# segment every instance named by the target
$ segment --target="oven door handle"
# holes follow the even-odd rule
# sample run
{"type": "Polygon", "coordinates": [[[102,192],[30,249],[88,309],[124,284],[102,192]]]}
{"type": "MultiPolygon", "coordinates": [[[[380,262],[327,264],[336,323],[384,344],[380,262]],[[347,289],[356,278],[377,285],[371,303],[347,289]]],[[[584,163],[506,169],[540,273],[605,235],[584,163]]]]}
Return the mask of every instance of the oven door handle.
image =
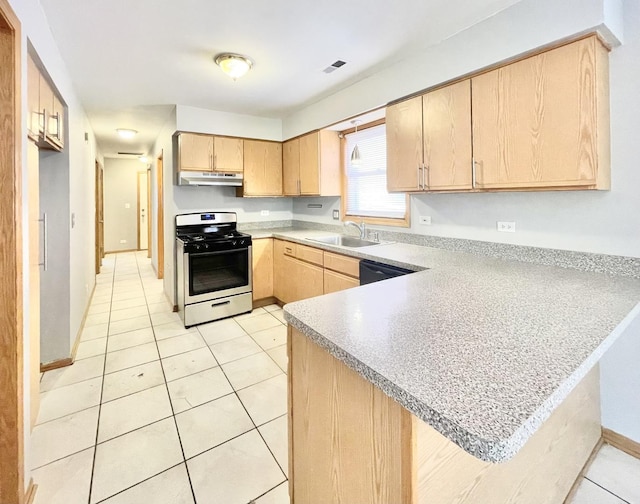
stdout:
{"type": "Polygon", "coordinates": [[[222,306],[230,304],[231,301],[229,300],[225,301],[216,303],[214,303],[210,306],[213,308],[220,306],[222,306]]]}
{"type": "Polygon", "coordinates": [[[246,252],[249,250],[249,246],[245,248],[238,248],[226,250],[211,251],[195,252],[188,252],[184,254],[191,256],[200,257],[205,256],[220,255],[236,253],[241,252],[246,252]]]}

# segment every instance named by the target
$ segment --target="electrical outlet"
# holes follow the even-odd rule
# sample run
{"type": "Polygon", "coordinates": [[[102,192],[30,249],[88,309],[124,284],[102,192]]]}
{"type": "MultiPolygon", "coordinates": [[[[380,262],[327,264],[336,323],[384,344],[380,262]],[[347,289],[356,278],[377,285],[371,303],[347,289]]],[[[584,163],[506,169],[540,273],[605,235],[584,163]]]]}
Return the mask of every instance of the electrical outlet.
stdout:
{"type": "Polygon", "coordinates": [[[431,216],[420,216],[419,219],[419,223],[422,225],[430,225],[432,224],[431,220],[431,216]]]}
{"type": "Polygon", "coordinates": [[[130,203],[125,203],[124,207],[126,208],[124,209],[130,209],[131,207],[130,203]]]}
{"type": "Polygon", "coordinates": [[[261,210],[260,214],[262,215],[260,216],[268,216],[269,214],[269,210],[261,210]]]}
{"type": "Polygon", "coordinates": [[[333,220],[339,220],[340,216],[340,211],[338,209],[334,209],[333,212],[333,220]]]}
{"type": "Polygon", "coordinates": [[[497,231],[502,232],[515,232],[516,230],[516,223],[512,221],[499,221],[495,224],[497,224],[497,231]]]}
{"type": "Polygon", "coordinates": [[[120,242],[120,244],[126,244],[127,242],[127,240],[125,239],[121,239],[120,242]]]}

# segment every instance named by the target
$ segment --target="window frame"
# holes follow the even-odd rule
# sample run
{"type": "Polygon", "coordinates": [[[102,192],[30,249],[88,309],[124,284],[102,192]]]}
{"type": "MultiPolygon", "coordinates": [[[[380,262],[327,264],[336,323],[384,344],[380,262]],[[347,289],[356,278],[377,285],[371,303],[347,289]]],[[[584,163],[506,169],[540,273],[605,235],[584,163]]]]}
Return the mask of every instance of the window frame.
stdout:
{"type": "MultiPolygon", "coordinates": [[[[346,166],[347,154],[346,150],[347,142],[346,135],[355,132],[355,128],[351,128],[346,130],[340,131],[340,161],[341,183],[341,221],[354,220],[368,224],[401,227],[410,227],[410,218],[411,202],[409,193],[405,193],[406,201],[405,213],[403,217],[398,218],[362,216],[354,213],[348,214],[347,209],[348,179],[346,166]]],[[[367,123],[358,127],[358,131],[381,125],[386,123],[385,119],[383,118],[378,120],[367,123]]]]}

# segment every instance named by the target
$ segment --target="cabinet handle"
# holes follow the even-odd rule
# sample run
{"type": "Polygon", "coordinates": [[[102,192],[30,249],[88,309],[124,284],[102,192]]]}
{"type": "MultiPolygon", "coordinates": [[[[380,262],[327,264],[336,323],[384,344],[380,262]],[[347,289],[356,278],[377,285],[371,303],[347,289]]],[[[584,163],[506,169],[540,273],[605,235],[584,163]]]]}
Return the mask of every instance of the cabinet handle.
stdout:
{"type": "Polygon", "coordinates": [[[425,164],[423,164],[423,190],[427,190],[429,186],[427,182],[428,170],[428,166],[425,164]]]}
{"type": "Polygon", "coordinates": [[[477,184],[476,171],[476,165],[479,163],[473,157],[472,159],[472,188],[475,189],[477,184]]]}
{"type": "Polygon", "coordinates": [[[55,119],[56,128],[56,132],[50,134],[53,136],[57,139],[60,140],[60,113],[55,113],[57,114],[50,116],[55,119]]]}
{"type": "Polygon", "coordinates": [[[213,156],[213,170],[216,170],[217,168],[217,156],[215,153],[213,156]]]}
{"type": "Polygon", "coordinates": [[[48,224],[47,213],[43,213],[43,217],[37,221],[43,223],[43,262],[39,263],[38,266],[43,266],[43,271],[47,272],[48,268],[48,224]]]}
{"type": "Polygon", "coordinates": [[[301,193],[301,183],[299,179],[297,181],[297,194],[300,195],[301,193]]]}

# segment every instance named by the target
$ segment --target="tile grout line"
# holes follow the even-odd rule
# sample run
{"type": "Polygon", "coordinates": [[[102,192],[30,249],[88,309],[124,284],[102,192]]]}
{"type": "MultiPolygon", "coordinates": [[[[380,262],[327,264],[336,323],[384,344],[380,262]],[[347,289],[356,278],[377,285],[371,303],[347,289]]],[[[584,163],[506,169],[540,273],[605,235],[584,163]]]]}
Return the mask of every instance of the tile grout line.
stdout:
{"type": "Polygon", "coordinates": [[[624,499],[612,491],[604,487],[595,481],[594,481],[586,476],[584,476],[584,478],[608,493],[614,496],[626,504],[631,504],[630,502],[624,499]]]}
{"type": "MultiPolygon", "coordinates": [[[[184,448],[180,434],[175,412],[172,401],[164,368],[161,357],[157,339],[155,333],[155,329],[152,322],[151,327],[154,338],[161,368],[164,383],[168,398],[172,416],[182,455],[182,462],[184,465],[194,503],[197,504],[197,500],[195,494],[188,465],[187,464],[184,448]]],[[[148,305],[146,293],[143,288],[143,294],[145,298],[145,304],[150,321],[151,321],[151,316],[148,305]]],[[[135,258],[139,274],[138,258],[136,254],[135,258]]]]}
{"type": "MultiPolygon", "coordinates": [[[[255,430],[258,434],[267,448],[273,459],[283,475],[284,475],[285,481],[289,480],[287,476],[277,460],[273,452],[264,438],[258,427],[237,392],[238,392],[233,385],[229,379],[226,373],[218,361],[210,347],[207,347],[219,366],[226,379],[230,384],[237,399],[243,408],[254,427],[255,430]]],[[[270,379],[274,377],[268,378],[270,379]]]]}
{"type": "MultiPolygon", "coordinates": [[[[95,440],[93,447],[94,450],[92,464],[87,504],[90,504],[93,490],[93,483],[94,479],[97,454],[99,430],[100,426],[100,420],[102,404],[102,400],[104,392],[104,387],[106,364],[107,360],[106,356],[106,352],[108,344],[108,339],[105,343],[105,357],[103,365],[102,381],[100,395],[100,401],[98,405],[98,415],[96,427],[95,440]]],[[[115,281],[115,273],[118,261],[118,256],[115,255],[112,275],[111,303],[113,300],[113,289],[115,281]]],[[[109,312],[109,318],[107,324],[107,336],[108,336],[111,314],[111,309],[109,312]]]]}

